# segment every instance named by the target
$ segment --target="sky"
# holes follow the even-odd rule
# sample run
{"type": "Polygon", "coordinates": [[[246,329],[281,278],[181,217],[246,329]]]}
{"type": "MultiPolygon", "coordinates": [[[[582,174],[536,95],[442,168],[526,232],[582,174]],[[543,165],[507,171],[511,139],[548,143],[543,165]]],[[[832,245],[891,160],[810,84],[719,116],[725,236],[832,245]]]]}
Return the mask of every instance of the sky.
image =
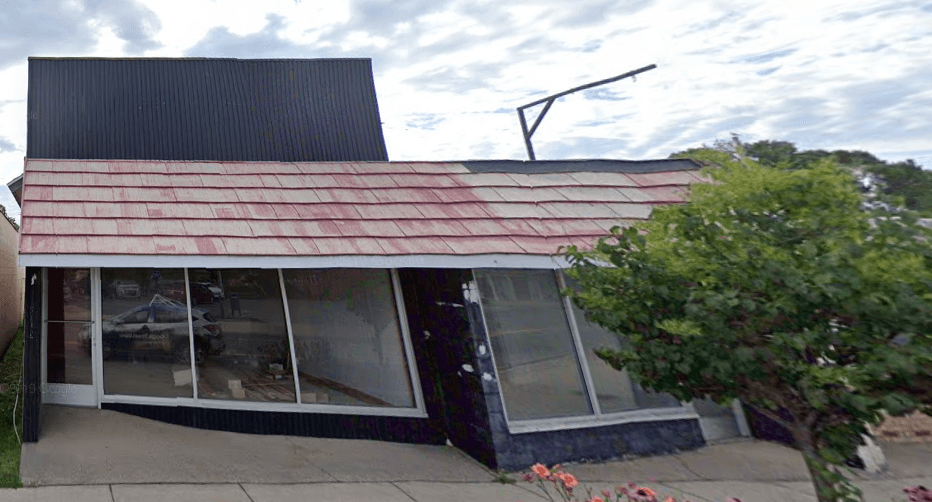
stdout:
{"type": "MultiPolygon", "coordinates": [[[[887,161],[911,160],[932,169],[932,0],[822,1],[575,0],[571,2],[461,0],[348,0],[331,2],[302,0],[227,1],[209,0],[0,0],[0,179],[5,183],[22,173],[26,144],[27,57],[34,56],[297,58],[371,57],[389,160],[527,159],[516,108],[554,93],[653,64],[658,67],[639,76],[559,98],[532,138],[537,159],[597,158],[651,159],[739,134],[746,143],[764,139],[791,141],[801,149],[855,149],[868,151],[887,161]]],[[[15,216],[20,212],[8,190],[0,188],[0,202],[15,216]]],[[[529,108],[529,122],[538,113],[529,108]]]]}

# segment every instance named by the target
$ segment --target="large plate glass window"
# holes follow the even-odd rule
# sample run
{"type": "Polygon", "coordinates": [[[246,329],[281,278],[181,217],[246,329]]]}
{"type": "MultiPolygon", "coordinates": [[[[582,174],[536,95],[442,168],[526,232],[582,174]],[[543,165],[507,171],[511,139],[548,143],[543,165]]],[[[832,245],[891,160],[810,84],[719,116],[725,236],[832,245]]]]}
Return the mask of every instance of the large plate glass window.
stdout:
{"type": "MultiPolygon", "coordinates": [[[[584,311],[571,302],[578,331],[602,413],[618,412],[644,408],[681,407],[680,401],[670,395],[650,392],[631,381],[626,371],[617,371],[595,354],[595,350],[603,347],[618,350],[622,348],[622,342],[619,336],[587,320],[584,311]]],[[[571,278],[564,276],[567,286],[573,288],[578,284],[571,278]]]]}
{"type": "Polygon", "coordinates": [[[592,413],[562,298],[559,292],[554,272],[550,270],[513,270],[485,269],[474,271],[480,292],[484,315],[508,418],[512,420],[524,420],[587,415],[592,413]]]}
{"type": "Polygon", "coordinates": [[[46,317],[46,369],[47,383],[54,384],[93,385],[92,349],[93,339],[93,326],[90,270],[83,268],[48,268],[47,273],[46,317]]]}
{"type": "Polygon", "coordinates": [[[389,271],[373,269],[334,269],[312,270],[283,270],[299,375],[302,403],[320,403],[362,406],[397,407],[414,407],[415,403],[408,365],[389,271]]]}
{"type": "Polygon", "coordinates": [[[207,322],[216,327],[213,336],[195,340],[195,358],[197,362],[198,398],[271,402],[296,402],[290,347],[278,272],[272,269],[190,269],[189,273],[192,319],[195,324],[207,322]]]}
{"type": "MultiPolygon", "coordinates": [[[[183,269],[134,268],[130,269],[101,269],[101,321],[104,394],[152,396],[157,397],[193,397],[190,357],[190,342],[186,288],[183,269]]],[[[213,335],[217,325],[200,316],[194,323],[195,339],[200,341],[213,335]]]]}

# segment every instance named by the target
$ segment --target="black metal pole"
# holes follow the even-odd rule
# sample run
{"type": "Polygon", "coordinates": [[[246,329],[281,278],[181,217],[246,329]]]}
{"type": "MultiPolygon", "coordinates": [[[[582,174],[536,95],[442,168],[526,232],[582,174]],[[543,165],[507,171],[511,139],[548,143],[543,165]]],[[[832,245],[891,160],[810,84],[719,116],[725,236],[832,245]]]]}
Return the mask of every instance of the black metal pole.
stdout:
{"type": "Polygon", "coordinates": [[[656,68],[655,63],[647,66],[613,77],[573,88],[568,90],[545,97],[517,108],[520,122],[529,160],[536,160],[533,149],[531,138],[542,120],[556,99],[579,91],[621,80],[656,68]],[[523,111],[528,108],[545,102],[547,103],[534,122],[529,131],[527,126],[527,122],[523,111]]]}
{"type": "Polygon", "coordinates": [[[520,124],[522,128],[522,131],[526,148],[528,154],[529,160],[536,160],[531,141],[530,142],[531,134],[528,130],[523,108],[518,108],[518,112],[520,124]]]}

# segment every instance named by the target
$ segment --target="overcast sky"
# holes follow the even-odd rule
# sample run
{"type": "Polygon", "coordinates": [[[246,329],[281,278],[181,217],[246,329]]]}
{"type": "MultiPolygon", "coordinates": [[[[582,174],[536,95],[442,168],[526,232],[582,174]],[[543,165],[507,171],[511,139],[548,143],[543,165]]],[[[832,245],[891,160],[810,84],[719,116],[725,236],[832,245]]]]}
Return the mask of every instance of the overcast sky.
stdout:
{"type": "MultiPolygon", "coordinates": [[[[929,169],[932,163],[932,1],[819,1],[576,0],[571,2],[508,0],[353,0],[339,1],[277,0],[230,2],[215,0],[16,0],[0,2],[0,177],[5,182],[21,174],[25,149],[27,56],[119,56],[275,58],[364,57],[373,59],[376,87],[390,160],[524,159],[526,155],[515,108],[552,93],[656,63],[657,68],[637,77],[565,97],[555,103],[533,138],[538,159],[581,158],[649,159],[738,134],[746,141],[769,139],[794,141],[801,149],[862,149],[891,161],[912,158],[929,169]]],[[[19,211],[7,190],[0,188],[0,201],[16,215],[19,211]]]]}

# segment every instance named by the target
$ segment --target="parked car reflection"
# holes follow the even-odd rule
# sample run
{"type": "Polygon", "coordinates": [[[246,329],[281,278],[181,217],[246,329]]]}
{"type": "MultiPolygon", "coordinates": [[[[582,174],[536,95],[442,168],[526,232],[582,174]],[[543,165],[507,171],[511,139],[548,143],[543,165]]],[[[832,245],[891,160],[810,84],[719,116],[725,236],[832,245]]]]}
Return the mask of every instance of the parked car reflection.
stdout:
{"type": "MultiPolygon", "coordinates": [[[[148,304],[140,305],[101,322],[102,338],[102,355],[105,360],[119,356],[161,356],[170,358],[179,363],[189,363],[191,356],[189,345],[188,313],[186,304],[156,294],[148,304]]],[[[203,364],[209,355],[220,354],[225,348],[221,327],[206,309],[192,309],[192,321],[194,332],[194,356],[197,364],[203,364]]]]}

